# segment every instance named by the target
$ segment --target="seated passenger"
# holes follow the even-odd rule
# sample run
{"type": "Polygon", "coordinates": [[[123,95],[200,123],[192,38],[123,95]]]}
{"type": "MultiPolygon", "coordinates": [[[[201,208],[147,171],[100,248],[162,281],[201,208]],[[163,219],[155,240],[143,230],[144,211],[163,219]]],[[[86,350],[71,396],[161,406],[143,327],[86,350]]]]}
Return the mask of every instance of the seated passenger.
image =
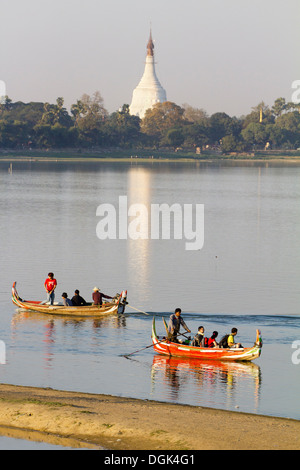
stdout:
{"type": "Polygon", "coordinates": [[[232,328],[231,333],[228,337],[227,341],[229,349],[230,348],[242,348],[242,347],[241,343],[235,343],[234,338],[236,335],[238,331],[237,328],[232,328]]]}
{"type": "Polygon", "coordinates": [[[192,342],[192,346],[203,347],[204,347],[204,328],[205,327],[201,326],[198,328],[198,332],[194,337],[194,338],[192,342]]]}
{"type": "Polygon", "coordinates": [[[62,301],[64,306],[72,306],[73,304],[72,302],[68,297],[67,293],[64,292],[62,295],[62,301]]]}
{"type": "Polygon", "coordinates": [[[216,331],[214,331],[212,335],[208,340],[207,346],[211,348],[219,347],[218,343],[216,341],[217,335],[218,337],[218,332],[216,331]]]}
{"type": "Polygon", "coordinates": [[[79,295],[79,290],[75,290],[75,295],[71,298],[73,306],[82,306],[87,305],[86,301],[79,295]]]}

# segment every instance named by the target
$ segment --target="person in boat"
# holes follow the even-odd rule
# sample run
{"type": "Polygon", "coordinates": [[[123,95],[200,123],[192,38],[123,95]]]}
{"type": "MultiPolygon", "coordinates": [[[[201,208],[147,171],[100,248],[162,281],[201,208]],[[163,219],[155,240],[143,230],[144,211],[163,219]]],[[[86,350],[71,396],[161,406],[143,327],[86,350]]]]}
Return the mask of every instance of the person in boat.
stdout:
{"type": "Polygon", "coordinates": [[[191,331],[187,326],[181,316],[181,310],[180,308],[176,308],[175,312],[170,317],[168,327],[168,340],[172,342],[178,342],[177,335],[178,335],[180,330],[180,326],[182,326],[189,334],[191,331]]]}
{"type": "Polygon", "coordinates": [[[198,331],[198,332],[194,337],[192,342],[192,346],[203,347],[204,347],[204,331],[205,331],[203,326],[199,326],[198,331]]]}
{"type": "Polygon", "coordinates": [[[54,292],[57,286],[57,281],[54,277],[54,275],[51,271],[48,275],[47,279],[45,280],[44,287],[47,293],[47,301],[43,302],[44,303],[49,302],[50,306],[54,304],[55,293],[54,292]]]}
{"type": "Polygon", "coordinates": [[[62,301],[64,306],[73,306],[73,303],[72,302],[68,297],[67,293],[64,292],[62,295],[62,301]]]}
{"type": "Polygon", "coordinates": [[[217,335],[218,337],[218,332],[216,331],[215,330],[210,338],[209,337],[207,343],[207,347],[212,348],[214,348],[219,347],[218,343],[216,341],[217,335]]]}
{"type": "Polygon", "coordinates": [[[114,298],[100,292],[100,289],[96,287],[94,287],[92,296],[93,300],[93,304],[96,305],[102,306],[103,300],[103,298],[110,299],[114,298]]]}
{"type": "Polygon", "coordinates": [[[73,296],[71,300],[74,307],[75,306],[82,306],[87,305],[86,301],[80,295],[80,294],[79,290],[75,290],[74,296],[73,296]]]}
{"type": "Polygon", "coordinates": [[[231,333],[228,337],[227,341],[229,349],[230,348],[242,348],[242,347],[241,343],[235,343],[235,339],[234,339],[237,334],[238,331],[237,328],[232,328],[231,333]]]}

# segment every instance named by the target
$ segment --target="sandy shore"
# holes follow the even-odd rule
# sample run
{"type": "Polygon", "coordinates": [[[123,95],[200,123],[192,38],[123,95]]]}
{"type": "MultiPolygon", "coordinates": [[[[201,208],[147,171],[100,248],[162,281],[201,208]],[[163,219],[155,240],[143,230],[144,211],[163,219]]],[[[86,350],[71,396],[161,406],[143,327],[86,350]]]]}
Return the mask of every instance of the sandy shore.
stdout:
{"type": "Polygon", "coordinates": [[[204,408],[111,396],[62,391],[56,390],[0,384],[0,434],[4,435],[74,447],[101,447],[111,450],[163,450],[256,449],[300,449],[300,421],[204,408]]]}

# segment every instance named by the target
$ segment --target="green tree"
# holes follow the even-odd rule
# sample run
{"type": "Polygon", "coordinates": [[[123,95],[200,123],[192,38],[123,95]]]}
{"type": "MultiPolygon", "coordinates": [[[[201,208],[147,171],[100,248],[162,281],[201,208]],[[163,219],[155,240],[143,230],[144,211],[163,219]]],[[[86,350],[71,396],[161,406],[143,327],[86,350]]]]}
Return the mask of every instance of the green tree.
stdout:
{"type": "Polygon", "coordinates": [[[60,148],[72,146],[76,145],[76,136],[73,131],[74,128],[68,128],[57,123],[53,125],[47,124],[39,124],[34,127],[35,142],[38,147],[45,148],[60,148]]]}
{"type": "Polygon", "coordinates": [[[81,118],[83,118],[83,117],[85,113],[85,108],[84,104],[81,100],[77,100],[76,104],[71,105],[71,113],[73,117],[74,125],[76,127],[78,127],[78,124],[81,118]]]}
{"type": "Polygon", "coordinates": [[[164,143],[168,146],[172,147],[175,149],[183,144],[185,139],[184,136],[183,131],[180,129],[169,129],[166,133],[163,143],[164,143]]]}
{"type": "Polygon", "coordinates": [[[125,147],[129,147],[133,145],[138,145],[140,141],[140,118],[136,116],[130,115],[129,108],[129,104],[124,104],[121,110],[116,112],[112,113],[107,120],[104,128],[104,132],[106,137],[106,141],[113,145],[125,147]]]}
{"type": "Polygon", "coordinates": [[[10,110],[3,113],[3,119],[10,121],[18,121],[23,122],[27,126],[29,131],[32,130],[33,126],[40,122],[44,111],[44,107],[43,103],[37,102],[24,103],[19,101],[20,102],[11,103],[10,110]]]}
{"type": "Polygon", "coordinates": [[[58,124],[65,127],[69,127],[72,125],[72,121],[68,113],[66,108],[64,106],[64,100],[62,97],[58,97],[56,101],[56,104],[54,108],[54,124],[58,124]]]}
{"type": "Polygon", "coordinates": [[[28,140],[28,135],[27,128],[26,124],[20,121],[6,122],[8,121],[0,120],[0,143],[1,147],[12,148],[22,147],[27,144],[28,140]]]}
{"type": "Polygon", "coordinates": [[[285,99],[286,98],[279,98],[275,100],[274,104],[271,109],[273,114],[275,117],[276,118],[280,116],[285,112],[287,105],[285,99]]]}
{"type": "Polygon", "coordinates": [[[39,124],[44,125],[52,125],[59,124],[66,127],[70,127],[72,125],[72,121],[66,109],[63,105],[65,100],[60,96],[56,101],[56,105],[46,102],[44,105],[44,111],[39,124]]]}
{"type": "Polygon", "coordinates": [[[11,109],[12,104],[12,100],[6,95],[1,99],[0,104],[0,114],[1,114],[6,111],[10,111],[11,109]]]}
{"type": "Polygon", "coordinates": [[[252,146],[254,145],[263,146],[263,148],[268,140],[268,134],[266,130],[266,126],[262,123],[250,122],[246,128],[242,130],[241,135],[247,145],[252,146]]]}
{"type": "Polygon", "coordinates": [[[209,118],[208,115],[205,110],[201,109],[195,108],[187,104],[185,104],[182,106],[184,110],[184,119],[188,122],[193,123],[206,124],[208,125],[209,118]]]}
{"type": "Polygon", "coordinates": [[[285,132],[285,143],[290,144],[287,146],[295,147],[299,147],[300,143],[300,115],[298,111],[295,111],[284,114],[277,118],[275,126],[285,132]]]}
{"type": "Polygon", "coordinates": [[[185,125],[182,129],[183,134],[185,139],[184,144],[188,147],[198,147],[202,148],[210,143],[210,129],[206,123],[201,124],[201,123],[196,122],[189,124],[185,125]]]}
{"type": "Polygon", "coordinates": [[[274,124],[267,124],[266,127],[266,132],[268,136],[267,139],[270,143],[272,148],[281,148],[285,141],[287,141],[287,134],[286,130],[279,127],[278,125],[274,124]]]}
{"type": "Polygon", "coordinates": [[[184,109],[172,102],[168,101],[167,102],[154,104],[154,107],[147,110],[141,124],[141,129],[143,133],[156,137],[159,141],[165,135],[168,130],[176,128],[180,128],[185,122],[183,117],[184,109]]]}
{"type": "Polygon", "coordinates": [[[222,138],[221,147],[222,152],[225,153],[229,153],[238,151],[238,146],[239,144],[237,139],[234,135],[230,134],[231,135],[227,135],[222,138]]]}
{"type": "Polygon", "coordinates": [[[229,135],[233,135],[235,136],[239,134],[241,130],[241,122],[237,118],[233,118],[224,113],[219,112],[214,114],[210,117],[209,123],[210,125],[210,135],[211,143],[221,142],[220,141],[224,136],[229,135]]]}
{"type": "Polygon", "coordinates": [[[89,146],[98,145],[102,145],[104,141],[104,125],[108,115],[108,111],[104,108],[103,99],[99,91],[96,91],[92,96],[85,94],[77,101],[76,105],[72,105],[71,110],[74,120],[74,124],[78,129],[78,140],[80,144],[89,146]]]}
{"type": "Polygon", "coordinates": [[[275,119],[273,114],[269,107],[262,101],[261,103],[260,103],[256,106],[252,108],[252,112],[244,117],[242,122],[243,128],[245,128],[251,123],[260,123],[261,118],[262,118],[262,122],[263,124],[274,123],[275,119]]]}

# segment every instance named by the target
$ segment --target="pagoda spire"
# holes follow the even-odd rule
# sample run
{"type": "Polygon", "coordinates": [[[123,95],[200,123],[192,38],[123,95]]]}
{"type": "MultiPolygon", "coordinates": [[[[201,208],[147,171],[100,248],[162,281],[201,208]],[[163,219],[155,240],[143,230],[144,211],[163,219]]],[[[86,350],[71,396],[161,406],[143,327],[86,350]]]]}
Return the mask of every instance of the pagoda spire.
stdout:
{"type": "Polygon", "coordinates": [[[149,56],[153,57],[154,55],[154,44],[152,38],[152,32],[150,27],[150,33],[149,40],[147,44],[147,56],[149,56]]]}

